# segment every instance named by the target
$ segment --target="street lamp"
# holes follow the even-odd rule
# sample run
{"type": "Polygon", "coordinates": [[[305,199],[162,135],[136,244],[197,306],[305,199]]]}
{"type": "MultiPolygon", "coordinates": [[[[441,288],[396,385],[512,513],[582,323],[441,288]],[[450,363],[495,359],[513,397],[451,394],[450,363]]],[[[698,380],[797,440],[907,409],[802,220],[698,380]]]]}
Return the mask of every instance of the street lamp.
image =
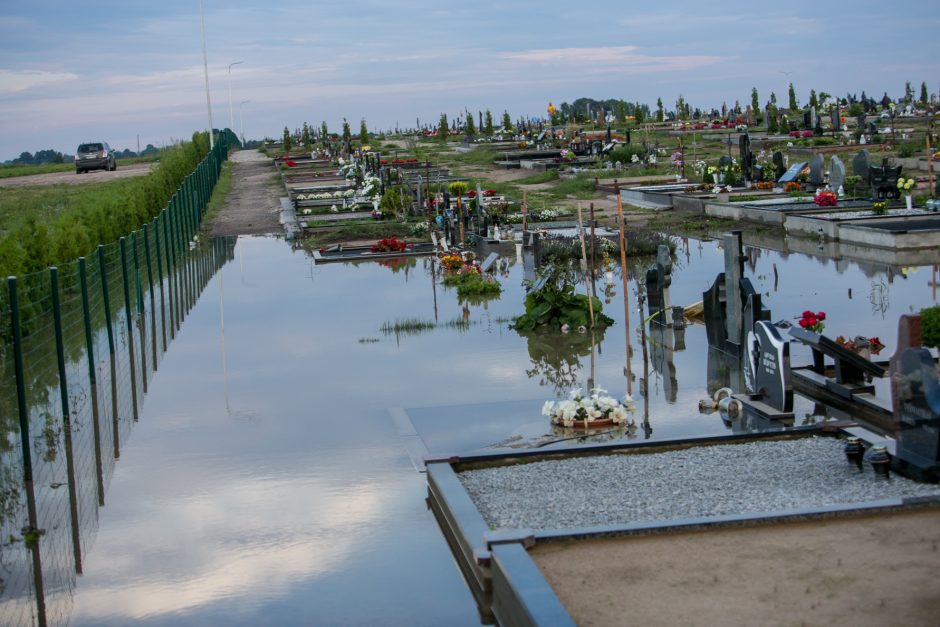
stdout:
{"type": "Polygon", "coordinates": [[[245,139],[243,127],[243,121],[242,106],[247,103],[252,102],[249,100],[245,100],[240,102],[239,108],[240,114],[240,132],[242,145],[244,148],[245,139]]]}
{"type": "Polygon", "coordinates": [[[231,74],[232,66],[244,63],[243,61],[236,61],[228,65],[228,80],[229,94],[230,116],[230,129],[234,128],[233,108],[232,103],[232,95],[231,74]]]}
{"type": "Polygon", "coordinates": [[[201,24],[202,46],[203,50],[205,82],[209,127],[209,135],[210,151],[214,148],[212,113],[209,85],[207,62],[207,56],[205,32],[205,26],[203,0],[199,0],[199,5],[201,24]]]}

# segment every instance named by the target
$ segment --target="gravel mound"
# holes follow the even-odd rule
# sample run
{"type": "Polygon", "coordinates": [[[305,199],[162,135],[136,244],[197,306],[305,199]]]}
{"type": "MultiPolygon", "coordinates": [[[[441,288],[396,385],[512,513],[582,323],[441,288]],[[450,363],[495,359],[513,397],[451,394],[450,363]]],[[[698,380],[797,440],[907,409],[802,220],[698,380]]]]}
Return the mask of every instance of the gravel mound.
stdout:
{"type": "Polygon", "coordinates": [[[569,458],[466,471],[457,475],[487,523],[494,527],[525,528],[544,530],[794,510],[908,497],[940,496],[940,485],[918,483],[894,474],[887,480],[874,474],[867,462],[861,471],[845,459],[842,440],[828,437],[812,437],[781,441],[765,441],[695,447],[682,450],[645,454],[639,453],[569,458]]]}

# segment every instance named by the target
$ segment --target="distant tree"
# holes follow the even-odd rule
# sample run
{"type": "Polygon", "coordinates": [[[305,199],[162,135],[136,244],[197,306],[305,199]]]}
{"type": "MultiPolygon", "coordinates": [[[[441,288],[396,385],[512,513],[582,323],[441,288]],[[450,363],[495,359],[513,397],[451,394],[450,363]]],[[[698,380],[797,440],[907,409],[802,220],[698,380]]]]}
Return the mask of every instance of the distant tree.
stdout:
{"type": "Polygon", "coordinates": [[[777,104],[777,98],[775,92],[771,92],[770,98],[770,102],[773,106],[777,104]]]}
{"type": "Polygon", "coordinates": [[[364,145],[368,143],[368,131],[365,119],[361,117],[359,136],[360,142],[364,145]]]}
{"type": "Polygon", "coordinates": [[[914,92],[910,81],[906,81],[905,86],[905,103],[912,103],[914,98],[914,92]]]}
{"type": "Polygon", "coordinates": [[[22,152],[19,157],[13,160],[13,163],[16,164],[31,165],[35,163],[33,155],[29,152],[22,152]]]}
{"type": "Polygon", "coordinates": [[[476,134],[476,130],[474,120],[474,116],[468,110],[466,113],[467,120],[466,127],[466,134],[469,136],[473,136],[476,134]]]}
{"type": "Polygon", "coordinates": [[[926,107],[928,103],[929,98],[928,93],[926,82],[922,82],[920,90],[920,102],[922,106],[926,107]]]}
{"type": "Polygon", "coordinates": [[[891,99],[888,96],[886,92],[884,92],[883,97],[881,100],[881,106],[886,109],[888,108],[891,103],[891,99]]]}
{"type": "Polygon", "coordinates": [[[789,96],[788,105],[788,109],[792,111],[798,110],[798,105],[795,93],[795,90],[792,82],[790,82],[788,90],[788,98],[789,96]]]}
{"type": "Polygon", "coordinates": [[[290,132],[287,126],[285,126],[283,132],[282,141],[283,149],[285,153],[289,153],[292,147],[292,137],[290,132]]]}
{"type": "Polygon", "coordinates": [[[485,110],[483,117],[483,126],[481,130],[482,133],[488,136],[494,135],[493,116],[491,110],[485,110]]]}
{"type": "Polygon", "coordinates": [[[305,148],[311,146],[311,140],[310,129],[308,123],[304,121],[302,129],[301,142],[305,148]]]}
{"type": "Polygon", "coordinates": [[[657,102],[657,112],[656,116],[657,122],[664,122],[664,111],[662,99],[658,97],[657,102]]]}
{"type": "Polygon", "coordinates": [[[321,141],[327,141],[328,135],[328,129],[326,121],[322,121],[320,127],[321,141]]]}
{"type": "Polygon", "coordinates": [[[809,102],[809,106],[815,109],[819,107],[819,104],[816,92],[813,88],[810,92],[809,102]]]}
{"type": "MultiPolygon", "coordinates": [[[[512,120],[510,114],[505,109],[502,118],[502,127],[508,131],[511,131],[513,128],[512,120]]],[[[491,124],[491,121],[488,121],[487,124],[491,124]]]]}
{"type": "Polygon", "coordinates": [[[622,123],[626,122],[627,113],[626,104],[621,98],[617,104],[617,116],[618,122],[622,123]]]}
{"type": "Polygon", "coordinates": [[[682,118],[684,113],[685,107],[685,102],[684,97],[680,94],[676,102],[676,106],[677,114],[682,118]]]}
{"type": "Polygon", "coordinates": [[[343,118],[342,131],[342,138],[345,146],[351,143],[351,132],[349,124],[345,117],[343,118]]]}
{"type": "Polygon", "coordinates": [[[635,103],[634,113],[637,124],[641,124],[645,118],[643,109],[640,103],[635,103]]]}
{"type": "Polygon", "coordinates": [[[751,98],[751,105],[752,111],[757,112],[760,110],[759,96],[756,87],[752,87],[751,98]]]}
{"type": "Polygon", "coordinates": [[[771,104],[768,108],[767,133],[773,135],[779,133],[778,112],[777,108],[775,104],[771,104]]]}
{"type": "Polygon", "coordinates": [[[448,121],[446,113],[441,113],[438,128],[438,141],[446,142],[449,131],[448,121]]]}

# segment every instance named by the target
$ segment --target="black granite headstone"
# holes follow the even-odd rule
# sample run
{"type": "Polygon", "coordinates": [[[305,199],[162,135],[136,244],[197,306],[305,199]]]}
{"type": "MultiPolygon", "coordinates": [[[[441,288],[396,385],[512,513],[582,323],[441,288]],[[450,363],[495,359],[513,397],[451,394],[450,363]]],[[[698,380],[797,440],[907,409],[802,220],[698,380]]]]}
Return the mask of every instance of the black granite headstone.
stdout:
{"type": "Polygon", "coordinates": [[[782,152],[778,151],[773,152],[772,160],[774,165],[775,173],[774,180],[778,180],[783,177],[787,169],[784,163],[784,158],[782,152]]]}
{"type": "Polygon", "coordinates": [[[940,383],[930,351],[922,347],[905,349],[901,355],[896,391],[897,395],[895,402],[898,408],[895,417],[898,433],[897,456],[901,462],[914,466],[922,478],[936,480],[940,474],[940,383]]]}
{"type": "Polygon", "coordinates": [[[658,248],[656,264],[647,271],[646,279],[647,301],[651,322],[660,325],[671,325],[671,312],[667,311],[670,307],[669,290],[671,283],[672,260],[670,252],[668,247],[661,244],[658,248]]]}

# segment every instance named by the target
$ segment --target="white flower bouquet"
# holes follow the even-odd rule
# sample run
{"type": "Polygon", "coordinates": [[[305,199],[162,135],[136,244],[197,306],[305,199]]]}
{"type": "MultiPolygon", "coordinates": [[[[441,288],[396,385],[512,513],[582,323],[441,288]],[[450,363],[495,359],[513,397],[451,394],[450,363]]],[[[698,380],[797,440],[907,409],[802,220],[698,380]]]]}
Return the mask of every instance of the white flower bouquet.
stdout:
{"type": "Polygon", "coordinates": [[[542,414],[550,418],[552,424],[568,427],[581,427],[588,428],[593,425],[598,426],[605,424],[634,424],[629,415],[635,408],[632,398],[628,395],[619,400],[607,395],[607,391],[601,388],[592,388],[590,396],[584,397],[580,388],[571,391],[569,400],[559,401],[548,401],[543,405],[542,414]]]}

